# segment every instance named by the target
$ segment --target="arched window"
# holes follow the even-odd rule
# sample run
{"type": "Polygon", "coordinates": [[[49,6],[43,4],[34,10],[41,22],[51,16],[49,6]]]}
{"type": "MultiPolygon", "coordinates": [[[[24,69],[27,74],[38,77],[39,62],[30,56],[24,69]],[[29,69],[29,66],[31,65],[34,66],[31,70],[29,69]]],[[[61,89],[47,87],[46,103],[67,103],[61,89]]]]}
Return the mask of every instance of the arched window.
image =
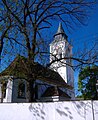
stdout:
{"type": "Polygon", "coordinates": [[[70,54],[70,48],[68,46],[68,54],[70,54]]]}
{"type": "Polygon", "coordinates": [[[20,84],[19,82],[18,89],[18,98],[25,98],[25,85],[22,81],[20,84]]]}

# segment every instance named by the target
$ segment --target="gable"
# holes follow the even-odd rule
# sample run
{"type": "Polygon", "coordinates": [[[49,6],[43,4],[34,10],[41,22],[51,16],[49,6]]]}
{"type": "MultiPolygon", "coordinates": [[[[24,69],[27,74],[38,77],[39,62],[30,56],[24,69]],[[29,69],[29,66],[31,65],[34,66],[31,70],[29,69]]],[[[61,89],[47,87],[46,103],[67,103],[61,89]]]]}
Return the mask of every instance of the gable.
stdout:
{"type": "MultiPolygon", "coordinates": [[[[35,79],[39,79],[43,81],[48,83],[49,84],[58,85],[56,86],[66,87],[70,89],[72,89],[72,87],[68,85],[58,73],[48,68],[43,66],[38,63],[35,63],[32,68],[32,75],[35,74],[37,78],[35,79]]],[[[13,76],[18,78],[18,77],[20,78],[27,79],[28,67],[27,59],[25,57],[21,56],[17,56],[14,60],[8,67],[8,68],[4,70],[4,71],[0,73],[0,76],[8,75],[13,76]]]]}

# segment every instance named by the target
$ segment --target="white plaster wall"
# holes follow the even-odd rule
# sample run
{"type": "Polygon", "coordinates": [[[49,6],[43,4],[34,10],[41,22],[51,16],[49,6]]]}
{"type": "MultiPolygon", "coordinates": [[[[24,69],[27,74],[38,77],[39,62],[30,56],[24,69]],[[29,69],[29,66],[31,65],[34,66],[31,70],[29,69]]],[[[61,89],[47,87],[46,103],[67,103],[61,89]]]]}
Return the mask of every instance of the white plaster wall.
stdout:
{"type": "Polygon", "coordinates": [[[60,67],[59,69],[58,67],[58,72],[65,81],[67,84],[67,72],[66,67],[60,67]]]}
{"type": "Polygon", "coordinates": [[[98,120],[98,101],[94,101],[93,103],[94,113],[95,120],[98,120]]]}
{"type": "Polygon", "coordinates": [[[40,103],[4,103],[0,104],[0,120],[98,120],[98,101],[94,101],[93,104],[93,108],[94,108],[92,111],[92,102],[90,101],[64,101],[66,102],[62,102],[40,103]],[[95,119],[92,118],[94,117],[95,119]],[[93,114],[94,112],[94,116],[93,114]]]}
{"type": "Polygon", "coordinates": [[[11,102],[12,100],[12,87],[13,81],[10,79],[9,78],[7,85],[6,92],[6,96],[3,101],[4,102],[11,102]]]}
{"type": "Polygon", "coordinates": [[[2,84],[0,84],[0,103],[1,101],[2,95],[1,88],[2,84]]]}

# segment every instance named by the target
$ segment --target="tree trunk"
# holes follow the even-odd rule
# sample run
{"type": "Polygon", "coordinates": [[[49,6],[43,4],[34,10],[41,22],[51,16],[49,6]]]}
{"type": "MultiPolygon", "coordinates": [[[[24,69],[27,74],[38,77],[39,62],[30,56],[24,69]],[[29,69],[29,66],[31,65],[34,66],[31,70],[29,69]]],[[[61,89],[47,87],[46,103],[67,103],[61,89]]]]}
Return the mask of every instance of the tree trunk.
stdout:
{"type": "Polygon", "coordinates": [[[3,92],[1,92],[1,103],[3,103],[3,98],[4,100],[3,96],[3,92]]]}
{"type": "Polygon", "coordinates": [[[35,102],[35,93],[34,80],[33,82],[31,81],[29,82],[27,82],[27,89],[26,96],[27,102],[35,102]]]}

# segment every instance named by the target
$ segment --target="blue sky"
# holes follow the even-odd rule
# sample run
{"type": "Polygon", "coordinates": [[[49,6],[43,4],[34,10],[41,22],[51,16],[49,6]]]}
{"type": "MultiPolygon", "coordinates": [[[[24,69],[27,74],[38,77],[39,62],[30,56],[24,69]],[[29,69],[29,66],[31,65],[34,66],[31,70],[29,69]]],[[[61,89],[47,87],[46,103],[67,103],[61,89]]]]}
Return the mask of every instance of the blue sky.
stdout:
{"type": "MultiPolygon", "coordinates": [[[[76,28],[78,29],[72,32],[74,33],[70,34],[69,35],[71,40],[72,38],[73,44],[73,52],[78,46],[81,50],[81,47],[84,47],[82,46],[86,41],[86,46],[88,43],[88,47],[92,47],[93,43],[96,42],[97,44],[97,49],[98,47],[98,4],[97,4],[91,15],[90,19],[88,21],[88,25],[86,26],[81,26],[80,28],[76,28]]],[[[76,71],[75,74],[75,83],[76,93],[77,95],[77,90],[78,76],[78,71],[76,71]]]]}

